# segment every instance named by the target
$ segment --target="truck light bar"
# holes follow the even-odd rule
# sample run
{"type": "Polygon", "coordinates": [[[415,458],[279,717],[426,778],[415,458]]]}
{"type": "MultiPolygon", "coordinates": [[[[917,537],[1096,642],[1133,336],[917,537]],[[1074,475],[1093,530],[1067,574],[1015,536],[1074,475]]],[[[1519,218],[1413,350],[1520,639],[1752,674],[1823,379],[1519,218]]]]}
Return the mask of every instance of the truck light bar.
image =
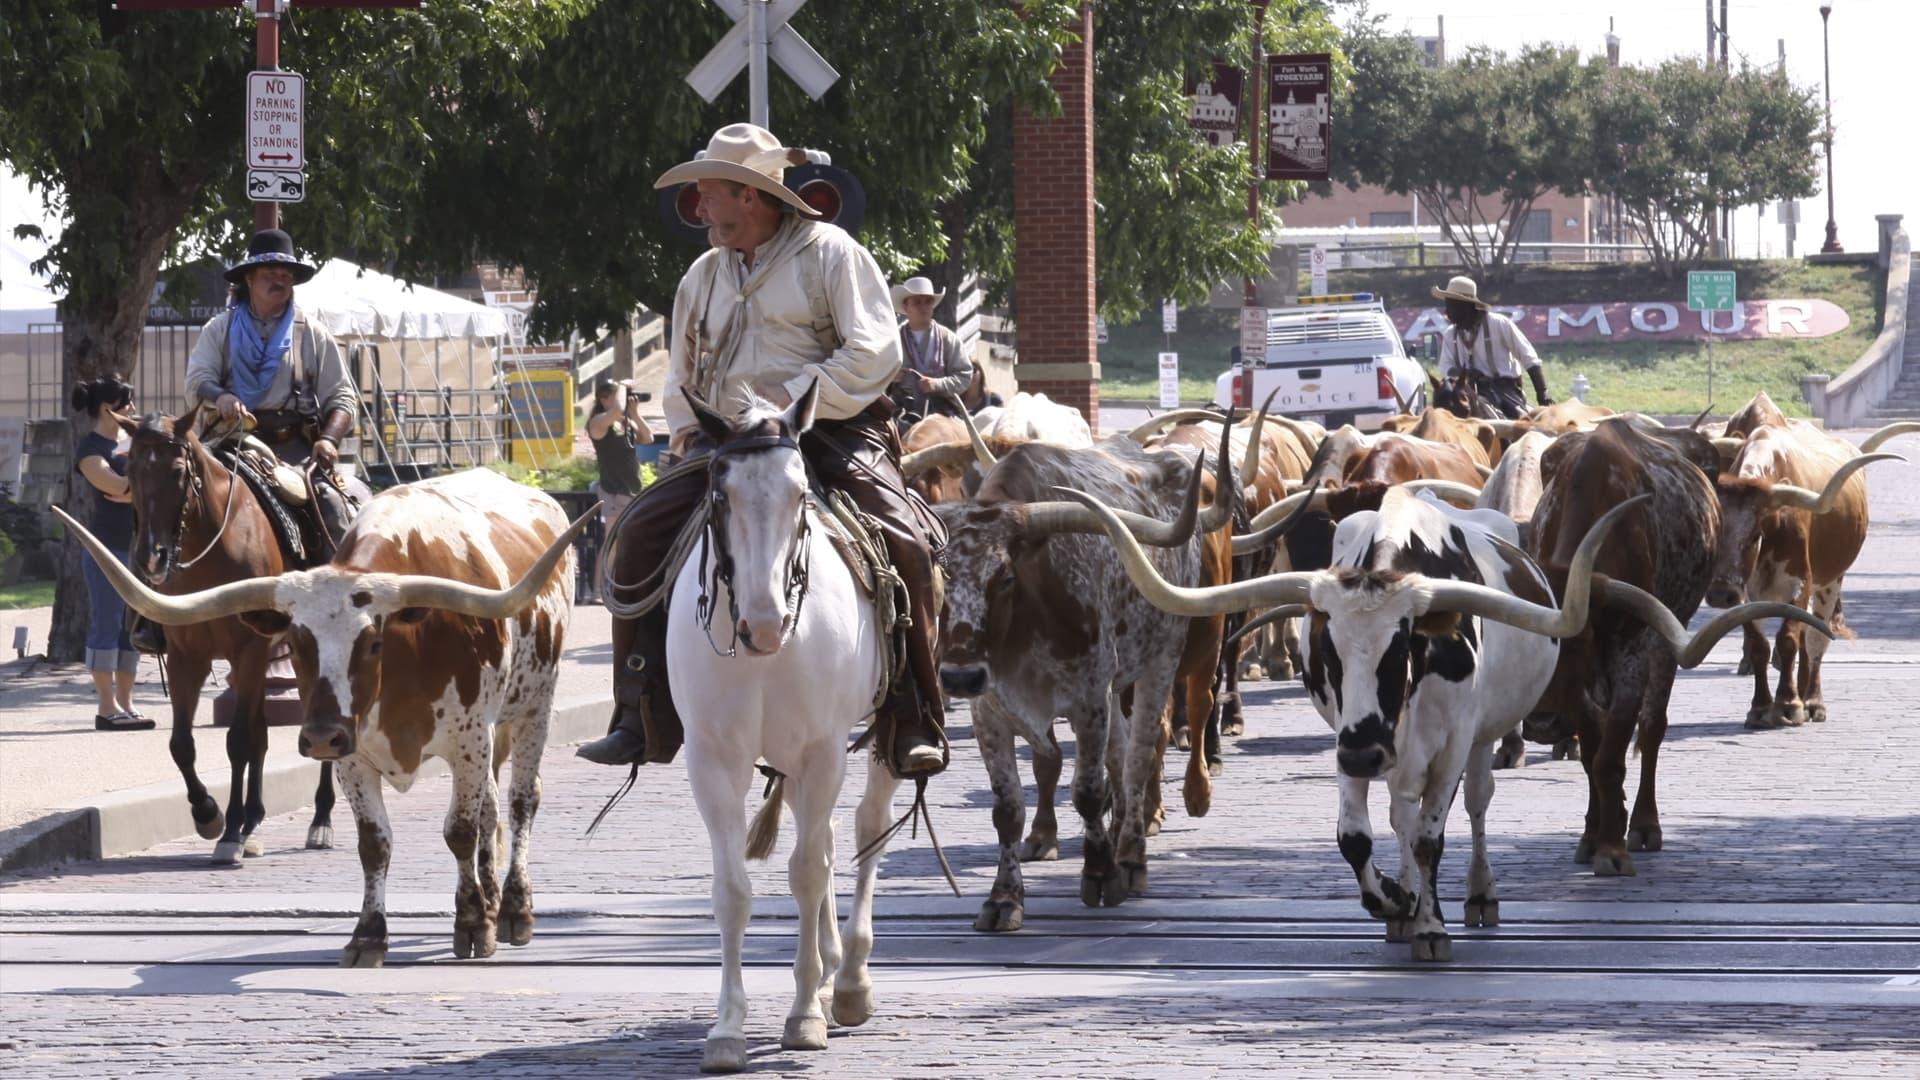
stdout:
{"type": "Polygon", "coordinates": [[[1300,297],[1297,301],[1298,306],[1345,303],[1367,303],[1375,300],[1374,294],[1367,292],[1300,297]]]}

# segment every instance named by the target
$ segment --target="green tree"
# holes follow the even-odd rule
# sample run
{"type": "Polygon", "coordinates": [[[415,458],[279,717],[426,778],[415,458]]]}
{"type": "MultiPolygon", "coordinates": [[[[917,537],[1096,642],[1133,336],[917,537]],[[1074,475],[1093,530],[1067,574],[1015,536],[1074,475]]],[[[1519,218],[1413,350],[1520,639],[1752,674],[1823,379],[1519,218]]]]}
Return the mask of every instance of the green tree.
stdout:
{"type": "Polygon", "coordinates": [[[1782,72],[1747,69],[1731,72],[1690,59],[1673,59],[1655,68],[1623,68],[1608,74],[1597,111],[1595,188],[1619,198],[1625,217],[1658,268],[1671,275],[1697,263],[1709,251],[1713,220],[1721,208],[1810,195],[1816,190],[1818,162],[1814,147],[1821,130],[1822,116],[1812,90],[1794,87],[1782,72]]]}

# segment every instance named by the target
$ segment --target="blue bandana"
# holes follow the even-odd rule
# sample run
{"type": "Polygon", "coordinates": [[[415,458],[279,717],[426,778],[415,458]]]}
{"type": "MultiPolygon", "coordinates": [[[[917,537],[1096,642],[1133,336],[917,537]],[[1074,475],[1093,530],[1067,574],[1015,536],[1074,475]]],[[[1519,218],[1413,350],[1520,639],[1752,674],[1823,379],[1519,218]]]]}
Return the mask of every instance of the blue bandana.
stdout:
{"type": "Polygon", "coordinates": [[[294,318],[294,305],[289,302],[267,341],[262,339],[246,303],[231,307],[227,338],[231,388],[248,409],[260,409],[270,391],[275,378],[290,348],[294,318]]]}

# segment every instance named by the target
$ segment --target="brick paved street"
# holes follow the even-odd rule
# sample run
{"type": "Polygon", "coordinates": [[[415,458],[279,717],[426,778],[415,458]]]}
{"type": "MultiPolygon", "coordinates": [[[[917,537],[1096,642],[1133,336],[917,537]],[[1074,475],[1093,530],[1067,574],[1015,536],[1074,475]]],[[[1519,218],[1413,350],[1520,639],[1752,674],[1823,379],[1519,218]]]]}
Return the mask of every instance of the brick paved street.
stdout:
{"type": "MultiPolygon", "coordinates": [[[[1247,736],[1228,744],[1211,816],[1192,821],[1179,808],[1180,758],[1169,761],[1167,829],[1151,843],[1150,895],[1106,914],[1078,906],[1078,822],[1063,804],[1061,861],[1029,866],[1027,928],[1013,937],[981,938],[969,926],[994,872],[990,798],[963,711],[954,713],[955,767],[929,791],[937,826],[966,897],[948,895],[925,839],[901,838],[884,863],[875,974],[880,1013],[818,1055],[784,1053],[775,1045],[790,992],[791,912],[782,853],[753,871],[758,917],[748,945],[752,1068],[824,1076],[1091,1076],[1403,1074],[1920,1076],[1920,805],[1910,768],[1920,670],[1920,468],[1891,464],[1873,472],[1874,532],[1848,584],[1847,620],[1859,637],[1828,652],[1828,724],[1766,733],[1742,728],[1750,682],[1734,676],[1731,643],[1677,685],[1660,769],[1665,851],[1637,856],[1638,877],[1600,880],[1571,861],[1586,789],[1578,763],[1543,761],[1499,775],[1488,831],[1507,923],[1495,931],[1463,931],[1456,925],[1468,850],[1464,812],[1456,812],[1440,885],[1458,937],[1454,969],[1416,968],[1365,919],[1335,844],[1332,739],[1297,685],[1252,687],[1247,736]]],[[[532,945],[477,963],[450,960],[451,863],[439,834],[449,784],[443,775],[387,800],[395,821],[394,946],[388,970],[343,972],[331,966],[358,904],[360,874],[353,850],[298,851],[305,813],[267,822],[268,854],[231,871],[211,868],[199,839],[58,872],[0,878],[0,1067],[15,1075],[684,1075],[694,1070],[717,984],[707,894],[708,847],[679,766],[643,769],[632,795],[591,840],[582,831],[621,776],[555,751],[549,758],[531,868],[542,920],[532,945]]],[[[1385,802],[1376,785],[1375,827],[1386,836],[1385,802]]]]}

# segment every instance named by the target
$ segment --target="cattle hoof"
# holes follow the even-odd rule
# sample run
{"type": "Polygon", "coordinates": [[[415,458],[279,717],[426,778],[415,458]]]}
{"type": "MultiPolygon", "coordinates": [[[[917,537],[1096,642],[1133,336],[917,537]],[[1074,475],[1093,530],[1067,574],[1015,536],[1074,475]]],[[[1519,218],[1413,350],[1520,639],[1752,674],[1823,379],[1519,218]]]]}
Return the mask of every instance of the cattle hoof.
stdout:
{"type": "Polygon", "coordinates": [[[1827,710],[1823,704],[1816,704],[1807,706],[1806,715],[1807,720],[1812,723],[1825,723],[1827,719],[1827,710]]]}
{"type": "Polygon", "coordinates": [[[1403,918],[1388,918],[1385,924],[1385,940],[1389,943],[1399,944],[1408,942],[1412,939],[1411,920],[1403,918]]]}
{"type": "Polygon", "coordinates": [[[1144,830],[1144,835],[1151,837],[1159,835],[1163,827],[1164,813],[1156,813],[1147,820],[1144,830]]]}
{"type": "Polygon", "coordinates": [[[1081,882],[1081,897],[1084,907],[1119,907],[1127,897],[1126,881],[1120,872],[1111,872],[1101,876],[1083,875],[1081,882]]]}
{"type": "Polygon", "coordinates": [[[1516,738],[1503,739],[1493,752],[1492,759],[1492,768],[1498,770],[1524,767],[1526,763],[1526,754],[1524,741],[1516,738]]]}
{"type": "Polygon", "coordinates": [[[1188,732],[1184,727],[1178,729],[1174,732],[1173,743],[1176,750],[1183,752],[1191,752],[1191,740],[1188,732]]]}
{"type": "Polygon", "coordinates": [[[1778,721],[1771,726],[1799,727],[1807,722],[1807,711],[1803,704],[1797,703],[1789,707],[1782,709],[1776,704],[1774,714],[1778,721]]]}
{"type": "Polygon", "coordinates": [[[1054,861],[1059,858],[1059,847],[1057,838],[1036,835],[1030,835],[1022,844],[1017,857],[1021,862],[1054,861]]]}
{"type": "Polygon", "coordinates": [[[1211,798],[1211,786],[1189,783],[1183,786],[1183,798],[1188,816],[1194,818],[1204,817],[1210,812],[1211,798]]]}
{"type": "Polygon", "coordinates": [[[1735,672],[1736,676],[1751,676],[1753,673],[1753,667],[1750,659],[1743,655],[1736,668],[1735,672]]]}
{"type": "Polygon", "coordinates": [[[983,904],[974,924],[975,931],[995,933],[1019,930],[1023,924],[1023,904],[1018,900],[989,900],[983,904]]]}
{"type": "Polygon", "coordinates": [[[1770,730],[1781,726],[1777,712],[1770,706],[1758,706],[1749,710],[1745,722],[1746,728],[1754,730],[1770,730]]]}
{"type": "Polygon", "coordinates": [[[1453,959],[1450,935],[1443,932],[1421,933],[1414,936],[1412,942],[1412,958],[1418,962],[1449,962],[1453,959]]]}
{"type": "Polygon", "coordinates": [[[1556,761],[1565,760],[1572,760],[1578,758],[1577,741],[1571,737],[1554,743],[1552,753],[1552,759],[1556,761]]]}
{"type": "Polygon", "coordinates": [[[1659,826],[1630,828],[1627,835],[1626,844],[1628,851],[1660,851],[1663,847],[1663,836],[1659,826]]]}
{"type": "Polygon", "coordinates": [[[306,842],[306,848],[311,850],[330,849],[334,847],[333,829],[328,825],[315,825],[310,827],[306,842]]]}
{"type": "Polygon", "coordinates": [[[242,846],[242,852],[245,857],[252,858],[261,856],[264,851],[263,842],[255,836],[249,835],[244,840],[242,846]]]}
{"type": "Polygon", "coordinates": [[[457,959],[484,959],[493,955],[497,947],[497,943],[494,926],[489,924],[478,927],[472,927],[456,925],[454,933],[454,952],[457,959]]]}
{"type": "Polygon", "coordinates": [[[531,910],[501,914],[498,921],[498,936],[506,940],[508,944],[518,947],[528,945],[531,940],[535,919],[531,910]]]}
{"type": "Polygon", "coordinates": [[[1217,778],[1223,775],[1224,771],[1224,765],[1222,760],[1217,758],[1209,758],[1207,762],[1208,772],[1210,777],[1217,778]]]}
{"type": "Polygon", "coordinates": [[[1636,876],[1636,871],[1632,858],[1624,851],[1616,853],[1596,853],[1592,861],[1594,875],[1602,877],[1617,877],[1636,876]]]}
{"type": "Polygon", "coordinates": [[[385,940],[353,940],[342,950],[340,966],[346,968],[378,968],[383,967],[388,946],[385,940]]]}
{"type": "Polygon", "coordinates": [[[1230,717],[1223,716],[1220,725],[1220,732],[1223,737],[1239,737],[1243,735],[1245,730],[1244,718],[1240,716],[1230,717]]]}
{"type": "Polygon", "coordinates": [[[1268,677],[1268,673],[1262,664],[1256,662],[1246,665],[1242,677],[1250,681],[1265,681],[1268,677]]]}
{"type": "Polygon", "coordinates": [[[1287,659],[1282,659],[1269,664],[1269,675],[1275,681],[1289,681],[1293,679],[1296,673],[1293,663],[1287,659]]]}
{"type": "Polygon", "coordinates": [[[1500,924],[1499,900],[1482,897],[1474,897],[1467,900],[1464,907],[1464,924],[1469,927],[1496,927],[1500,924]]]}
{"type": "Polygon", "coordinates": [[[701,1065],[702,1073],[728,1073],[741,1071],[746,1066],[747,1050],[745,1039],[739,1038],[708,1038],[705,1043],[701,1065]]]}
{"type": "Polygon", "coordinates": [[[830,1015],[837,1024],[847,1027],[857,1027],[868,1021],[874,1015],[871,986],[851,989],[835,988],[832,994],[830,1015]]]}
{"type": "Polygon", "coordinates": [[[243,845],[240,841],[230,841],[224,840],[215,845],[212,857],[212,863],[219,865],[238,865],[241,861],[243,845]]]}
{"type": "MultiPolygon", "coordinates": [[[[1121,861],[1119,878],[1125,883],[1125,892],[1127,896],[1142,896],[1146,894],[1148,885],[1148,869],[1144,863],[1132,863],[1121,861]]],[[[1108,906],[1117,906],[1118,901],[1108,906]]]]}
{"type": "Polygon", "coordinates": [[[817,1051],[827,1049],[828,1041],[827,1021],[822,1017],[799,1016],[787,1018],[781,1044],[782,1049],[792,1051],[817,1051]]]}
{"type": "Polygon", "coordinates": [[[200,838],[207,840],[217,840],[224,832],[224,822],[215,805],[210,802],[205,806],[206,818],[200,818],[200,809],[194,809],[194,818],[196,831],[200,838]]]}

